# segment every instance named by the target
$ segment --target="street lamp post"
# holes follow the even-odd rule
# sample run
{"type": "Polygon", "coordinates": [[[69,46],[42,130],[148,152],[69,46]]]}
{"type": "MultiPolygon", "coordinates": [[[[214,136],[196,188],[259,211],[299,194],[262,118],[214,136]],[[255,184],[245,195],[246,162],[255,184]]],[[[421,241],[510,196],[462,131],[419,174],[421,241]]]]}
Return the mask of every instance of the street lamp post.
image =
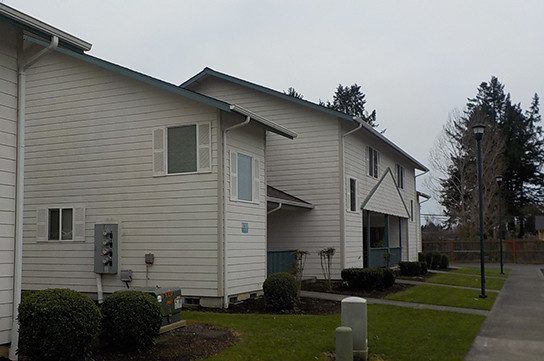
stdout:
{"type": "Polygon", "coordinates": [[[498,185],[498,199],[499,221],[499,229],[500,251],[500,265],[501,269],[500,274],[504,274],[503,269],[503,233],[502,212],[502,205],[501,186],[503,179],[502,175],[500,175],[496,177],[496,181],[498,185]]]}
{"type": "Polygon", "coordinates": [[[487,298],[485,291],[485,277],[484,254],[484,244],[483,221],[483,201],[482,170],[481,147],[481,142],[486,125],[478,124],[472,127],[477,144],[478,166],[478,184],[479,202],[480,242],[480,254],[481,276],[481,294],[478,296],[481,298],[487,298]]]}

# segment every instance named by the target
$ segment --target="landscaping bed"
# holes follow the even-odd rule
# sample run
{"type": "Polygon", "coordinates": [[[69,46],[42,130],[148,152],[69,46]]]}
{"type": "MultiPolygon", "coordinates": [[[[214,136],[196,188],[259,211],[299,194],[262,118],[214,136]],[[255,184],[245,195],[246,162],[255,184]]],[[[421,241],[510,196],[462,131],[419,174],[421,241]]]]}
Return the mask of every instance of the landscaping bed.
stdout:
{"type": "Polygon", "coordinates": [[[129,351],[121,352],[117,350],[97,349],[93,354],[94,361],[187,361],[205,359],[236,343],[238,336],[234,330],[219,328],[207,324],[189,323],[188,326],[160,335],[153,346],[145,350],[137,351],[129,351]]]}
{"type": "Polygon", "coordinates": [[[303,282],[302,289],[306,291],[330,293],[345,295],[356,296],[364,298],[384,298],[388,295],[406,290],[414,286],[409,284],[395,283],[391,287],[381,290],[374,290],[367,292],[359,290],[350,289],[343,281],[333,281],[330,289],[325,281],[318,280],[314,282],[303,282]]]}

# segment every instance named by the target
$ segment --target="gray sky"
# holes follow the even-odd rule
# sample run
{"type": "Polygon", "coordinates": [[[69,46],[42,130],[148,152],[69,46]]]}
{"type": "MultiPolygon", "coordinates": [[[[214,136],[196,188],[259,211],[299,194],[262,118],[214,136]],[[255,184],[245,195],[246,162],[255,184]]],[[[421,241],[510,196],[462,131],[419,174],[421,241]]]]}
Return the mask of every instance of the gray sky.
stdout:
{"type": "MultiPolygon", "coordinates": [[[[527,108],[535,91],[544,96],[544,38],[544,0],[504,1],[500,0],[340,1],[252,0],[209,1],[125,0],[0,0],[2,2],[93,44],[90,54],[178,85],[207,66],[222,72],[281,91],[293,87],[309,101],[330,100],[338,84],[359,84],[366,95],[368,110],[376,109],[379,129],[387,129],[385,135],[421,162],[428,164],[429,151],[452,109],[463,108],[468,97],[473,97],[479,84],[496,75],[515,101],[527,108]]],[[[439,212],[439,208],[433,201],[423,206],[423,213],[439,212]]],[[[418,189],[428,193],[418,177],[418,189]]]]}

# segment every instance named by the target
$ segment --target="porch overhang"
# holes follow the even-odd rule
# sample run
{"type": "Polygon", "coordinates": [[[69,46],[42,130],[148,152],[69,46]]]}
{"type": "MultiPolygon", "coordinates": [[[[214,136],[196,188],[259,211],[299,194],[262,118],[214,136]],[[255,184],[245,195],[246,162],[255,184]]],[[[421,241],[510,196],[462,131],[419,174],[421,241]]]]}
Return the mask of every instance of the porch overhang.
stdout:
{"type": "Polygon", "coordinates": [[[403,218],[410,218],[411,216],[410,212],[399,189],[396,184],[393,174],[390,168],[387,169],[377,183],[365,198],[361,205],[361,209],[378,213],[387,214],[403,218]]]}

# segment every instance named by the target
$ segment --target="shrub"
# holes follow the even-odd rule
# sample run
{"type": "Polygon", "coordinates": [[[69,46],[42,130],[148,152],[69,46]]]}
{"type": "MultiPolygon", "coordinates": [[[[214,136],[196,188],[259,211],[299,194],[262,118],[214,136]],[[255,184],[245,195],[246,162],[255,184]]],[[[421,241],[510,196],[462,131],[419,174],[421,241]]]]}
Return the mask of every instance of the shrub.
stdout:
{"type": "Polygon", "coordinates": [[[384,270],[383,268],[383,273],[382,284],[380,288],[385,289],[389,288],[394,285],[396,278],[393,270],[389,268],[385,268],[384,270]]]}
{"type": "Polygon", "coordinates": [[[394,285],[395,279],[393,271],[389,269],[377,268],[349,268],[342,270],[341,275],[343,281],[347,282],[349,288],[366,291],[368,292],[377,289],[384,289],[394,285]]]}
{"type": "Polygon", "coordinates": [[[426,260],[425,254],[422,252],[418,252],[418,261],[421,262],[425,262],[426,260]]]}
{"type": "Polygon", "coordinates": [[[449,265],[449,257],[447,255],[443,254],[441,255],[440,264],[440,268],[443,269],[447,269],[449,265]]]}
{"type": "Polygon", "coordinates": [[[422,274],[422,267],[421,262],[399,262],[399,266],[400,274],[403,276],[418,276],[422,274]]]}
{"type": "Polygon", "coordinates": [[[293,276],[285,272],[275,273],[267,278],[263,284],[263,288],[266,306],[276,310],[292,310],[296,306],[298,289],[296,280],[293,276]]]}
{"type": "Polygon", "coordinates": [[[103,345],[107,347],[115,346],[121,348],[142,348],[150,346],[158,335],[162,320],[162,316],[161,307],[156,298],[149,294],[138,291],[123,291],[117,292],[106,298],[101,308],[102,312],[102,318],[100,334],[100,339],[103,345]]]}
{"type": "Polygon", "coordinates": [[[421,270],[421,274],[423,275],[428,273],[428,267],[426,262],[424,261],[419,262],[420,264],[421,270]]]}
{"type": "Polygon", "coordinates": [[[100,311],[93,301],[87,296],[75,291],[67,289],[49,289],[25,294],[19,307],[19,353],[27,359],[35,361],[46,361],[50,360],[61,361],[69,361],[84,360],[90,357],[91,345],[99,331],[100,321],[100,311]]]}
{"type": "Polygon", "coordinates": [[[440,252],[434,251],[424,252],[425,257],[425,261],[427,264],[428,268],[435,270],[439,268],[441,263],[442,254],[440,252]]]}

